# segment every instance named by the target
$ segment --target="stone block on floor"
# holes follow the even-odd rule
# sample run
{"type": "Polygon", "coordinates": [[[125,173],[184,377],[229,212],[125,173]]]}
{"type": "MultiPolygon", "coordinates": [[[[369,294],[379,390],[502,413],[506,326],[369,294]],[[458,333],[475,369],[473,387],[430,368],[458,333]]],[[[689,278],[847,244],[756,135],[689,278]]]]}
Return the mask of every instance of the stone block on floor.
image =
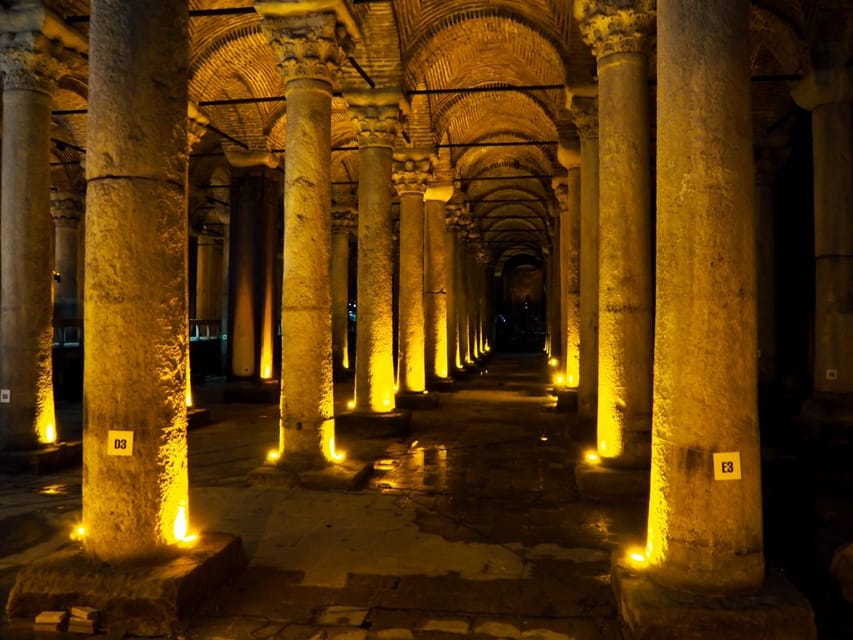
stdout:
{"type": "Polygon", "coordinates": [[[408,434],[411,424],[411,412],[404,410],[395,410],[389,412],[377,413],[347,412],[335,415],[336,436],[345,438],[349,436],[367,438],[393,438],[402,437],[408,434]]]}
{"type": "Polygon", "coordinates": [[[82,441],[73,441],[71,442],[62,442],[36,449],[23,451],[6,451],[0,452],[0,472],[5,473],[45,474],[80,465],[82,461],[82,441]]]}
{"type": "Polygon", "coordinates": [[[175,633],[181,620],[213,589],[233,574],[243,570],[247,562],[240,537],[222,533],[202,533],[191,545],[172,548],[172,555],[157,562],[115,566],[101,563],[87,556],[79,546],[61,549],[23,568],[18,574],[7,604],[7,613],[10,618],[31,617],[44,610],[66,610],[75,606],[89,606],[99,610],[102,624],[112,632],[145,636],[169,635],[175,633]]]}
{"type": "Polygon", "coordinates": [[[426,391],[421,393],[411,392],[413,393],[398,392],[395,397],[395,401],[397,409],[414,410],[433,410],[438,408],[439,404],[439,395],[426,391]]]}
{"type": "Polygon", "coordinates": [[[648,469],[627,469],[606,467],[600,463],[580,462],[575,468],[575,478],[579,493],[584,500],[608,502],[636,502],[641,503],[647,501],[649,497],[650,474],[648,469]]]}
{"type": "Polygon", "coordinates": [[[612,574],[612,582],[619,609],[625,640],[770,640],[814,640],[816,636],[813,611],[808,601],[779,573],[768,572],[763,587],[755,594],[725,597],[702,596],[668,590],[656,584],[645,575],[632,572],[614,563],[612,574]]]}

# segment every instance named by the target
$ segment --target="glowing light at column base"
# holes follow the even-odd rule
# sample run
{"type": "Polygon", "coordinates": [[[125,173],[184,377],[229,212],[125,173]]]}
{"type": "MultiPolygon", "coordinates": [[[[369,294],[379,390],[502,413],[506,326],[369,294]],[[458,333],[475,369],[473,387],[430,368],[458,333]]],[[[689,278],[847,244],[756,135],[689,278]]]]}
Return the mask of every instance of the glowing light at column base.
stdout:
{"type": "Polygon", "coordinates": [[[44,429],[40,435],[39,440],[42,444],[54,444],[57,440],[57,436],[56,429],[54,425],[50,423],[45,425],[44,429]]]}
{"type": "Polygon", "coordinates": [[[72,530],[69,536],[71,540],[75,540],[77,541],[82,540],[86,533],[86,528],[81,524],[77,524],[72,530]]]}
{"type": "Polygon", "coordinates": [[[181,503],[178,507],[175,516],[173,527],[173,533],[175,541],[181,543],[189,543],[194,541],[197,537],[196,535],[189,532],[189,528],[186,504],[181,503]]]}
{"type": "Polygon", "coordinates": [[[548,365],[553,368],[557,367],[559,365],[559,361],[557,360],[558,359],[553,357],[548,360],[548,365]]]}
{"type": "Polygon", "coordinates": [[[601,459],[598,453],[594,451],[587,451],[584,456],[585,461],[590,464],[596,464],[600,463],[601,459]]]}
{"type": "Polygon", "coordinates": [[[346,452],[336,450],[335,437],[336,436],[332,435],[328,437],[327,447],[325,449],[325,457],[331,462],[339,463],[344,461],[346,458],[346,452]]]}
{"type": "Polygon", "coordinates": [[[267,452],[266,457],[267,462],[277,462],[280,458],[280,451],[276,449],[272,449],[267,452]]]}
{"type": "Polygon", "coordinates": [[[193,398],[191,390],[188,389],[185,395],[185,404],[187,408],[191,408],[193,405],[193,398]]]}
{"type": "Polygon", "coordinates": [[[355,400],[349,400],[346,405],[349,410],[351,410],[355,409],[356,405],[356,404],[355,400]]]}
{"type": "Polygon", "coordinates": [[[558,374],[554,376],[553,382],[554,386],[561,387],[565,386],[565,378],[562,374],[558,374]]]}

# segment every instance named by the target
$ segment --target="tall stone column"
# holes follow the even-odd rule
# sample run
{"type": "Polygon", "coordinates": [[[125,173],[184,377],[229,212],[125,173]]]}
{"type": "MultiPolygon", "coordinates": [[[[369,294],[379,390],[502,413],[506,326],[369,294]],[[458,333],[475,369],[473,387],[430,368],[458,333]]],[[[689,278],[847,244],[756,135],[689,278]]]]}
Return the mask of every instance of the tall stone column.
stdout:
{"type": "Polygon", "coordinates": [[[598,368],[599,358],[598,329],[599,289],[599,176],[598,113],[596,98],[574,98],[571,102],[571,114],[580,134],[581,175],[580,232],[580,297],[579,302],[580,324],[578,405],[578,415],[588,421],[596,421],[598,402],[598,368]]]}
{"type": "Polygon", "coordinates": [[[547,349],[551,356],[563,365],[563,340],[565,332],[562,320],[564,296],[561,290],[563,269],[560,263],[560,222],[559,215],[552,209],[550,213],[551,233],[551,246],[545,258],[546,284],[546,314],[548,341],[547,349]]]}
{"type": "Polygon", "coordinates": [[[853,288],[853,156],[850,149],[853,144],[853,73],[848,69],[823,69],[812,72],[791,92],[797,103],[812,112],[813,163],[814,167],[815,261],[814,393],[803,406],[803,418],[825,424],[837,423],[847,428],[853,427],[853,304],[850,293],[853,288]]]}
{"type": "Polygon", "coordinates": [[[87,532],[83,542],[88,553],[107,562],[154,557],[185,536],[188,517],[186,362],[188,327],[186,266],[187,226],[184,199],[187,133],[188,3],[169,0],[146,6],[114,0],[93,2],[90,30],[89,121],[87,147],[87,190],[85,320],[83,521],[87,532]]]}
{"type": "Polygon", "coordinates": [[[424,278],[426,333],[426,364],[428,381],[435,384],[449,381],[450,371],[448,355],[449,351],[448,330],[448,255],[445,238],[445,204],[453,195],[453,188],[451,183],[434,182],[429,184],[424,195],[425,205],[425,241],[424,278]]]}
{"type": "Polygon", "coordinates": [[[607,465],[626,467],[642,467],[648,464],[650,453],[652,356],[652,293],[650,185],[650,135],[648,77],[648,57],[654,34],[654,1],[637,0],[632,8],[614,0],[584,0],[574,4],[585,42],[591,46],[597,59],[600,136],[600,254],[598,429],[598,454],[607,465]]]}
{"type": "Polygon", "coordinates": [[[384,413],[395,409],[394,372],[392,279],[393,275],[391,214],[392,195],[391,186],[393,148],[399,125],[399,93],[374,92],[362,94],[348,94],[347,98],[353,111],[359,146],[359,179],[358,192],[359,208],[357,285],[358,315],[356,346],[355,412],[360,413],[384,413]]]}
{"type": "Polygon", "coordinates": [[[221,293],[223,245],[219,237],[209,234],[201,234],[198,239],[197,270],[196,301],[196,318],[207,322],[220,321],[221,315],[222,291],[221,293]]]}
{"type": "Polygon", "coordinates": [[[581,216],[580,167],[576,166],[568,169],[567,180],[556,185],[555,191],[560,207],[560,249],[562,309],[563,351],[562,372],[565,377],[565,386],[571,389],[577,389],[580,377],[580,352],[579,354],[581,324],[580,313],[580,238],[581,216]]]}
{"type": "Polygon", "coordinates": [[[409,152],[395,163],[393,179],[400,199],[399,296],[399,340],[398,363],[398,390],[402,393],[423,393],[426,389],[425,345],[424,278],[424,194],[426,190],[430,162],[428,153],[416,154],[409,152]]]}
{"type": "Polygon", "coordinates": [[[471,365],[473,361],[471,357],[469,341],[469,317],[468,313],[469,307],[469,297],[467,273],[468,269],[468,256],[467,247],[465,242],[468,228],[468,219],[462,218],[457,229],[456,241],[455,245],[456,249],[455,274],[456,316],[459,358],[461,362],[461,368],[471,365]]]}
{"type": "Polygon", "coordinates": [[[265,2],[254,5],[265,16],[262,25],[271,44],[284,80],[288,111],[287,116],[284,199],[284,267],[282,289],[282,357],[279,452],[281,465],[294,469],[322,468],[335,459],[332,350],[331,243],[331,114],[332,86],[344,55],[339,38],[341,22],[334,12],[308,13],[303,3],[265,2]]]}
{"type": "Polygon", "coordinates": [[[50,209],[50,140],[51,102],[60,68],[57,60],[48,53],[52,43],[39,33],[18,33],[6,49],[0,49],[0,69],[5,75],[3,87],[2,177],[3,189],[0,199],[0,289],[3,293],[0,308],[0,384],[4,398],[0,405],[0,449],[29,450],[54,442],[57,436],[52,383],[53,249],[53,232],[50,209]]]}
{"type": "Polygon", "coordinates": [[[481,291],[480,289],[479,268],[476,257],[479,251],[476,241],[469,241],[467,257],[467,277],[468,307],[467,314],[469,319],[468,324],[468,335],[469,351],[472,363],[478,361],[481,355],[479,349],[479,326],[480,322],[479,311],[481,291]]]}
{"type": "Polygon", "coordinates": [[[80,219],[82,211],[82,202],[76,194],[64,193],[51,194],[51,212],[54,228],[54,270],[58,277],[54,290],[54,317],[61,320],[73,320],[80,317],[80,302],[78,294],[78,280],[77,273],[80,219]]]}
{"type": "Polygon", "coordinates": [[[332,257],[331,270],[332,302],[333,369],[338,376],[350,370],[349,353],[349,278],[350,234],[357,224],[354,203],[345,205],[333,211],[332,232],[332,257]]]}
{"type": "Polygon", "coordinates": [[[461,221],[461,205],[452,201],[447,204],[445,215],[445,246],[447,258],[447,324],[448,346],[448,361],[452,372],[462,370],[464,366],[460,346],[458,311],[459,307],[459,282],[458,273],[459,269],[458,250],[458,231],[461,221]]]}
{"type": "Polygon", "coordinates": [[[762,584],[764,573],[759,435],[757,426],[755,240],[753,166],[748,23],[749,3],[743,0],[721,4],[677,0],[660,3],[658,26],[657,201],[657,297],[654,381],[654,424],[647,548],[650,576],[664,586],[692,592],[722,595],[755,589],[762,584]]]}

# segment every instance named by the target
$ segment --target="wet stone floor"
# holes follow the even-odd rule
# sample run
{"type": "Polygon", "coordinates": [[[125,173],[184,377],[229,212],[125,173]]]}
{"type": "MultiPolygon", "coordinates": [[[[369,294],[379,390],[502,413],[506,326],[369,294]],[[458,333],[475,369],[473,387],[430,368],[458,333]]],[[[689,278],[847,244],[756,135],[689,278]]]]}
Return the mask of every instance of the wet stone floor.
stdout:
{"type": "MultiPolygon", "coordinates": [[[[277,405],[223,405],[221,384],[208,383],[196,391],[197,404],[209,407],[215,423],[190,432],[191,517],[193,528],[241,534],[250,567],[210,595],[178,631],[183,638],[211,640],[274,639],[411,640],[466,637],[559,640],[621,639],[609,578],[610,554],[618,545],[639,541],[644,537],[645,505],[588,503],[579,499],[572,472],[582,448],[572,416],[555,412],[555,398],[547,394],[548,369],[542,355],[504,355],[493,358],[484,370],[457,384],[455,393],[442,393],[438,410],[414,411],[411,432],[401,439],[348,439],[339,435],[338,448],[352,458],[374,462],[374,475],[363,489],[349,492],[251,487],[246,476],[277,441],[277,405]]],[[[0,595],[5,599],[18,567],[68,542],[68,534],[80,512],[80,468],[52,476],[0,477],[0,595]]],[[[30,638],[26,625],[0,622],[0,638],[30,638]]],[[[342,411],[353,390],[351,383],[336,385],[336,405],[342,411]]]]}

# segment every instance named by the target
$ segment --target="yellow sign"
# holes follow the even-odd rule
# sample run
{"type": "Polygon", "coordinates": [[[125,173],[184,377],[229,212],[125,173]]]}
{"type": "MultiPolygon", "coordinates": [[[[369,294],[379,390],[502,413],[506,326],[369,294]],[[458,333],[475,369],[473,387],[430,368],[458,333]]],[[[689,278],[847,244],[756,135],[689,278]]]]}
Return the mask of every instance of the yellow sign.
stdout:
{"type": "Polygon", "coordinates": [[[110,430],[108,433],[108,455],[115,456],[133,456],[133,449],[134,431],[110,430]]]}
{"type": "Polygon", "coordinates": [[[739,450],[734,452],[722,452],[713,454],[714,476],[714,480],[739,480],[742,478],[741,469],[741,458],[739,450]]]}

